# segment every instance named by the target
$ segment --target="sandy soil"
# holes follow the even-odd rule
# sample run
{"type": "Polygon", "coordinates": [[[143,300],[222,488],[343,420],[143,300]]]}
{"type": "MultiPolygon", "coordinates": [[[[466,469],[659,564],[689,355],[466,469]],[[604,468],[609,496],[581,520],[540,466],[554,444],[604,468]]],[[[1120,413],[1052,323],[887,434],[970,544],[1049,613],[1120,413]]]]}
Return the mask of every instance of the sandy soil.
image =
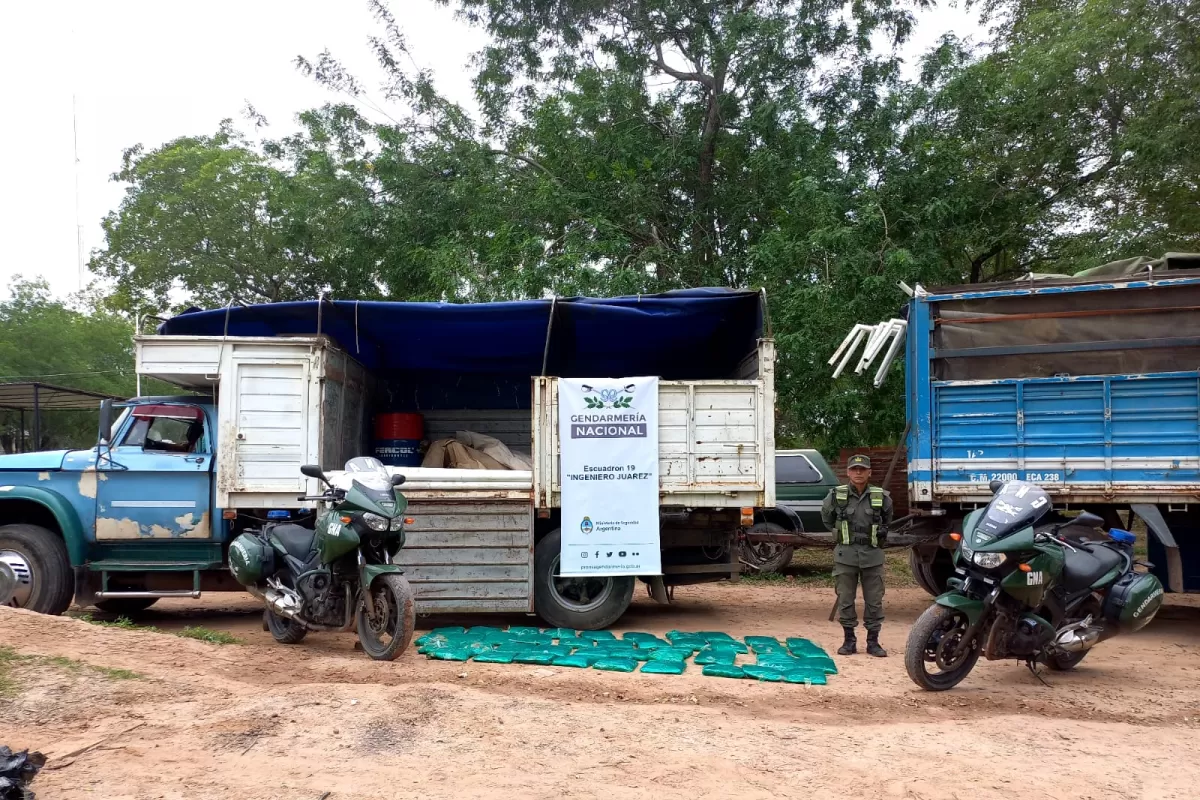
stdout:
{"type": "MultiPolygon", "coordinates": [[[[884,640],[891,658],[837,657],[841,673],[823,688],[704,678],[694,666],[683,676],[627,675],[515,665],[475,665],[428,661],[411,650],[392,664],[375,663],[353,649],[352,635],[313,634],[299,647],[276,645],[262,629],[258,603],[238,594],[164,603],[137,619],[167,631],[194,624],[236,633],[245,643],[220,647],[163,633],[118,630],[0,607],[0,642],[21,654],[9,667],[10,696],[0,700],[0,744],[41,749],[53,759],[33,786],[42,798],[246,798],[455,798],[778,798],[903,798],[959,800],[994,798],[1193,798],[1200,783],[1200,761],[1192,744],[1200,723],[1200,610],[1191,597],[1175,602],[1144,632],[1103,643],[1072,674],[1047,674],[1045,685],[1013,662],[982,663],[958,690],[935,695],[919,692],[903,671],[902,650],[907,629],[929,600],[917,589],[890,590],[884,640]],[[139,678],[117,679],[94,667],[134,670],[139,678]]],[[[680,589],[675,607],[663,608],[640,598],[620,626],[628,630],[716,629],[738,634],[805,635],[834,650],[840,630],[826,620],[832,593],[817,587],[742,584],[680,589]]],[[[528,617],[494,619],[498,624],[529,624],[528,617]]],[[[457,620],[421,619],[422,629],[457,620]]]]}

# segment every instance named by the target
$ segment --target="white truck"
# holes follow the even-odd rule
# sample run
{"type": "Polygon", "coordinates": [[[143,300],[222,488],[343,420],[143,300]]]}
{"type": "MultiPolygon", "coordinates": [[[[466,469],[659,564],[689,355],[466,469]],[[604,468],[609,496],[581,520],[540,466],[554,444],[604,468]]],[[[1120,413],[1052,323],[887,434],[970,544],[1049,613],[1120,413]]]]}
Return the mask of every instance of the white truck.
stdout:
{"type": "Polygon", "coordinates": [[[371,418],[380,412],[411,411],[423,415],[426,441],[451,438],[461,430],[492,436],[531,461],[532,470],[399,467],[413,522],[399,556],[421,612],[535,612],[552,625],[588,630],[609,625],[625,612],[639,576],[653,598],[665,603],[676,585],[732,578],[739,574],[737,536],[774,509],[774,346],[762,323],[766,312],[758,293],[698,290],[652,297],[529,301],[468,306],[408,303],[313,302],[230,308],[182,315],[135,339],[138,375],[181,387],[190,395],[134,399],[106,433],[111,457],[91,460],[103,491],[120,466],[136,463],[134,449],[154,445],[154,476],[139,499],[126,488],[119,501],[99,504],[76,576],[77,596],[145,606],[159,596],[232,588],[224,565],[225,547],[242,530],[283,514],[302,523],[312,512],[298,497],[317,493],[316,483],[299,472],[306,463],[337,471],[351,457],[371,454],[371,418]],[[662,575],[570,578],[560,577],[558,377],[623,377],[659,374],[659,421],[662,575]],[[636,343],[595,341],[616,324],[635,329],[636,343]],[[184,429],[198,436],[188,452],[173,452],[184,429]],[[153,431],[173,424],[182,433],[156,439],[153,431]],[[192,509],[184,520],[171,503],[192,509]]]}

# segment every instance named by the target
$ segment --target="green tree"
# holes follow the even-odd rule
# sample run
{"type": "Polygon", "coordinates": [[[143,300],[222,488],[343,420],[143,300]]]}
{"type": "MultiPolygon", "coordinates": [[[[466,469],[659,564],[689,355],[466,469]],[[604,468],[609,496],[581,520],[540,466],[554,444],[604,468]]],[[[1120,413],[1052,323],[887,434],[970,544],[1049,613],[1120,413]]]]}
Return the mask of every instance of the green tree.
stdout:
{"type": "MultiPolygon", "coordinates": [[[[0,302],[0,383],[35,381],[118,396],[133,395],[135,384],[132,344],[133,324],[124,317],[98,310],[85,310],[53,298],[45,280],[28,281],[17,277],[10,287],[10,298],[0,302]]],[[[97,418],[94,412],[45,411],[41,447],[89,446],[95,443],[97,418]]],[[[20,413],[6,411],[0,418],[0,442],[9,453],[20,432],[20,413]]],[[[27,412],[25,416],[27,444],[32,447],[32,415],[27,412]]]]}
{"type": "Polygon", "coordinates": [[[104,218],[105,246],[93,255],[91,269],[115,285],[114,304],[125,309],[164,309],[170,307],[172,291],[182,292],[190,301],[215,307],[236,298],[249,303],[315,298],[322,290],[341,296],[376,295],[371,245],[376,221],[366,165],[358,156],[362,146],[361,132],[334,109],[303,114],[304,132],[279,143],[267,142],[260,153],[225,120],[214,136],[182,137],[148,152],[138,145],[125,152],[122,168],[112,178],[129,186],[119,208],[104,218]]]}

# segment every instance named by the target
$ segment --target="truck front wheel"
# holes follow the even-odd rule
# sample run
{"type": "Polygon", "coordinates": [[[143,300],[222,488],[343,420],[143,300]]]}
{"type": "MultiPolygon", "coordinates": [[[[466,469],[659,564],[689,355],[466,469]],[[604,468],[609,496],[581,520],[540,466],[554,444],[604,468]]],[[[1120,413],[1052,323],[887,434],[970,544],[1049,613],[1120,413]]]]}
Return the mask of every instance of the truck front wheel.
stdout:
{"type": "Polygon", "coordinates": [[[57,534],[43,527],[26,524],[0,525],[0,561],[4,561],[17,576],[16,592],[8,604],[45,614],[60,615],[69,608],[74,592],[71,566],[64,542],[57,534]]]}
{"type": "Polygon", "coordinates": [[[617,576],[563,577],[559,575],[561,533],[557,528],[545,536],[535,547],[535,607],[539,616],[550,626],[580,630],[600,630],[608,627],[619,619],[631,603],[635,582],[634,576],[617,576]]]}

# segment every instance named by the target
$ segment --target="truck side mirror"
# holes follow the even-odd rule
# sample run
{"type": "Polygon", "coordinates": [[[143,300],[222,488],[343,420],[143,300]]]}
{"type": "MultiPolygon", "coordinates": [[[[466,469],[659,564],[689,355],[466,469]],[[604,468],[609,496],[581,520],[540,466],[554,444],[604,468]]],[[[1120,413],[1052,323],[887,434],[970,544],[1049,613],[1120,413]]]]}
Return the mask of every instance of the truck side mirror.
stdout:
{"type": "Polygon", "coordinates": [[[304,476],[316,479],[324,483],[328,484],[329,482],[320,466],[316,465],[304,465],[299,469],[304,476]]]}
{"type": "Polygon", "coordinates": [[[100,408],[100,414],[98,438],[98,444],[102,445],[108,444],[112,433],[111,429],[113,421],[112,417],[113,403],[111,399],[106,398],[101,401],[100,408]]]}

